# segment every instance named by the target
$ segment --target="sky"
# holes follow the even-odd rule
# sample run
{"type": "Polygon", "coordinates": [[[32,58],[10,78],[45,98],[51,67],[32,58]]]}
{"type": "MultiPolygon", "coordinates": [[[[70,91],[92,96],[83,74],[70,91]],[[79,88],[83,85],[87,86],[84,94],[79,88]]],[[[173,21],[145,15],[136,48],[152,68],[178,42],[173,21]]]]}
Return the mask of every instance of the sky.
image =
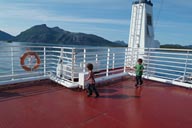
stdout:
{"type": "MultiPolygon", "coordinates": [[[[49,27],[53,27],[57,26],[65,30],[73,32],[81,32],[89,34],[94,34],[102,37],[108,40],[113,41],[120,40],[128,42],[129,30],[131,13],[131,9],[133,0],[0,0],[0,30],[4,31],[15,36],[35,25],[45,24],[49,27]]],[[[188,45],[192,45],[192,0],[152,0],[153,6],[154,21],[155,39],[160,41],[161,44],[173,44],[188,45]]]]}

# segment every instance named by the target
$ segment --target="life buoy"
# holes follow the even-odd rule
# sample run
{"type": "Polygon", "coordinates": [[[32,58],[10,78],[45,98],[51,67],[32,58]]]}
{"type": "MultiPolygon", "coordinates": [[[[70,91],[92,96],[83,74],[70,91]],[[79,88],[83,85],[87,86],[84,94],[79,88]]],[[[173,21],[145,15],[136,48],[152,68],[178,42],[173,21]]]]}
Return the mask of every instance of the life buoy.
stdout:
{"type": "Polygon", "coordinates": [[[39,67],[41,62],[40,59],[40,58],[37,53],[31,51],[27,51],[29,52],[26,52],[21,56],[20,61],[21,66],[24,70],[29,71],[33,71],[37,69],[39,68],[37,67],[39,67]],[[32,58],[32,57],[36,59],[36,63],[31,67],[30,67],[27,65],[25,65],[25,59],[29,57],[32,58]]]}

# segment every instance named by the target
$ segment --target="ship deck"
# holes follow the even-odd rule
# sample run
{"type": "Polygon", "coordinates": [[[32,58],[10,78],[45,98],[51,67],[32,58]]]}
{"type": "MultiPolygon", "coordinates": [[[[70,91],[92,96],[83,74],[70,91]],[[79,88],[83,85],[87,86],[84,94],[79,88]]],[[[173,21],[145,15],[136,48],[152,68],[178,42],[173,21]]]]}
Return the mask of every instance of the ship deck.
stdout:
{"type": "Polygon", "coordinates": [[[49,80],[37,81],[7,86],[0,89],[0,128],[91,128],[144,128],[192,128],[192,90],[186,88],[178,87],[162,83],[146,80],[144,80],[144,84],[142,88],[135,89],[133,78],[122,79],[120,82],[112,82],[104,83],[97,88],[100,94],[100,98],[88,97],[87,98],[86,91],[75,89],[68,89],[58,85],[49,80]]]}

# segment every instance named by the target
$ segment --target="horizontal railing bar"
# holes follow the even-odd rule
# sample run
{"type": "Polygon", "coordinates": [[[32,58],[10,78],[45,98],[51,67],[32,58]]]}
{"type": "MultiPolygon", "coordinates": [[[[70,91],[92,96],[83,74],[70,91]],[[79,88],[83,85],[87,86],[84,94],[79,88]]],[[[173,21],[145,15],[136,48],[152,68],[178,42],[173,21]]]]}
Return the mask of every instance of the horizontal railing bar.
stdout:
{"type": "MultiPolygon", "coordinates": [[[[176,72],[183,73],[183,71],[174,70],[162,68],[152,67],[148,67],[148,69],[157,69],[165,71],[169,71],[176,72]]],[[[145,71],[146,71],[146,70],[145,69],[145,71]]]]}
{"type": "Polygon", "coordinates": [[[152,73],[150,72],[155,73],[157,73],[163,75],[169,75],[178,77],[182,75],[171,74],[171,73],[160,72],[152,71],[152,70],[148,72],[152,73]]]}
{"type": "MultiPolygon", "coordinates": [[[[157,54],[170,55],[178,55],[178,53],[176,53],[170,52],[172,53],[168,52],[158,52],[154,51],[153,53],[153,51],[147,52],[149,51],[145,52],[145,54],[150,54],[154,53],[157,54]]],[[[185,52],[187,53],[179,53],[179,55],[184,56],[190,55],[188,53],[188,51],[185,52]]]]}
{"type": "Polygon", "coordinates": [[[44,72],[31,72],[29,73],[16,74],[12,74],[8,75],[0,76],[0,78],[11,77],[20,76],[33,75],[42,73],[44,72]]]}
{"type": "MultiPolygon", "coordinates": [[[[166,62],[173,64],[184,64],[184,62],[179,62],[175,61],[177,62],[173,61],[166,61],[164,60],[163,62],[166,62]]],[[[149,64],[155,62],[153,61],[158,62],[162,62],[161,60],[152,60],[153,62],[150,61],[149,64]]],[[[145,59],[146,62],[151,59],[145,59]]]]}
{"type": "Polygon", "coordinates": [[[150,56],[150,60],[152,58],[159,58],[157,59],[161,58],[164,59],[168,59],[181,60],[186,60],[186,58],[180,58],[176,57],[178,58],[168,57],[166,57],[162,56],[164,57],[160,56],[150,56]]]}
{"type": "Polygon", "coordinates": [[[148,65],[154,65],[159,66],[170,67],[183,69],[185,67],[178,66],[174,66],[170,65],[160,64],[151,63],[148,65]]]}
{"type": "Polygon", "coordinates": [[[153,75],[153,77],[166,79],[169,80],[173,80],[175,79],[167,77],[161,76],[153,75]]]}

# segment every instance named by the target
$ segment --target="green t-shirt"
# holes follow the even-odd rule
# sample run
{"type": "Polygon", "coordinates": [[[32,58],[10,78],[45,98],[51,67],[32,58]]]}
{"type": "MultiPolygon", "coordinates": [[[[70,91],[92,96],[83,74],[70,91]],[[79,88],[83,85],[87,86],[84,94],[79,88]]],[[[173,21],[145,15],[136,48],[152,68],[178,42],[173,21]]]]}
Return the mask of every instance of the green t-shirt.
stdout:
{"type": "Polygon", "coordinates": [[[136,76],[142,76],[144,67],[142,64],[138,64],[134,67],[135,69],[136,76]]]}

